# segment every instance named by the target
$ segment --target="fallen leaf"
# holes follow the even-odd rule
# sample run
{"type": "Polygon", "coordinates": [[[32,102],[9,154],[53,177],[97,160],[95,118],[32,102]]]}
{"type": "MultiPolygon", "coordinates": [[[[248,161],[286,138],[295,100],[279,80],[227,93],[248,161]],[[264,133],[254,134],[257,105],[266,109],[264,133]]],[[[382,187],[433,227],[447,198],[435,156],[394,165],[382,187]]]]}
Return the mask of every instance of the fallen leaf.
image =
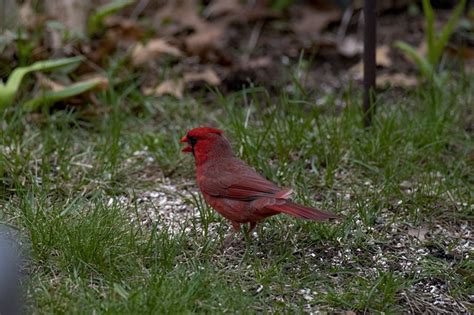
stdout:
{"type": "Polygon", "coordinates": [[[174,79],[170,79],[166,80],[161,83],[155,88],[145,88],[143,91],[144,94],[149,95],[162,96],[167,94],[175,97],[179,99],[183,98],[184,89],[187,84],[202,81],[210,85],[215,86],[219,85],[222,82],[213,69],[207,69],[201,72],[193,72],[185,73],[182,78],[174,79]]]}
{"type": "Polygon", "coordinates": [[[21,6],[19,12],[20,25],[29,29],[32,30],[36,28],[41,26],[42,23],[46,20],[46,16],[37,12],[36,13],[33,9],[32,0],[26,0],[21,6]]]}
{"type": "Polygon", "coordinates": [[[243,67],[248,68],[265,68],[271,66],[272,62],[272,60],[271,58],[267,56],[262,56],[264,57],[259,57],[255,59],[247,60],[243,66],[243,67]]]}
{"type": "Polygon", "coordinates": [[[328,10],[318,9],[311,6],[305,6],[301,8],[301,17],[293,21],[291,27],[295,33],[304,36],[311,36],[313,37],[318,35],[325,29],[326,29],[331,22],[338,21],[342,15],[342,11],[333,9],[328,10]]]}
{"type": "Polygon", "coordinates": [[[188,28],[196,31],[207,27],[207,23],[198,15],[197,10],[199,6],[196,0],[178,0],[176,1],[167,1],[165,5],[158,10],[155,16],[155,20],[157,21],[157,28],[163,33],[169,35],[174,35],[188,28]]]}
{"type": "Polygon", "coordinates": [[[185,44],[186,50],[189,54],[197,56],[206,61],[214,60],[219,58],[226,59],[221,52],[222,45],[223,41],[222,38],[226,29],[224,25],[209,25],[209,26],[194,33],[189,36],[185,39],[185,44]]]}
{"type": "Polygon", "coordinates": [[[183,99],[184,83],[185,83],[183,79],[179,78],[180,79],[172,79],[166,80],[159,84],[156,88],[152,89],[147,89],[143,92],[148,95],[162,96],[167,94],[170,95],[174,96],[179,99],[183,99]]]}
{"type": "Polygon", "coordinates": [[[156,17],[159,22],[159,28],[162,33],[171,36],[178,37],[184,33],[190,35],[185,35],[183,40],[185,49],[189,55],[198,56],[204,61],[215,61],[223,58],[224,54],[221,53],[221,48],[223,44],[222,36],[224,34],[231,19],[226,17],[224,20],[216,20],[211,23],[204,20],[197,12],[198,5],[195,0],[182,0],[180,1],[170,1],[158,11],[156,17]]]}
{"type": "Polygon", "coordinates": [[[164,35],[172,37],[179,41],[183,41],[183,45],[188,55],[200,57],[201,61],[208,62],[218,63],[227,65],[232,64],[233,59],[224,49],[227,43],[226,40],[230,36],[224,36],[227,34],[229,25],[241,24],[246,25],[252,21],[274,17],[276,16],[274,12],[268,9],[259,1],[248,3],[244,5],[242,1],[236,0],[214,0],[204,8],[201,16],[197,9],[202,5],[197,0],[179,0],[177,1],[169,1],[159,9],[155,17],[158,23],[157,27],[160,31],[160,35],[164,35]],[[209,22],[204,17],[212,18],[209,22]]]}
{"type": "Polygon", "coordinates": [[[49,1],[45,1],[45,9],[48,15],[63,24],[67,29],[73,33],[85,34],[88,15],[91,7],[91,0],[69,0],[55,1],[51,0],[49,1]]]}
{"type": "Polygon", "coordinates": [[[106,18],[104,23],[106,27],[114,31],[120,35],[121,40],[137,41],[144,36],[145,32],[143,28],[138,24],[136,20],[134,20],[117,15],[113,15],[106,18]]]}
{"type": "Polygon", "coordinates": [[[182,52],[178,48],[170,44],[162,39],[151,39],[148,43],[144,45],[139,43],[135,46],[132,52],[131,59],[134,66],[142,65],[155,60],[164,54],[171,55],[177,57],[182,57],[182,52]]]}
{"type": "Polygon", "coordinates": [[[214,70],[210,69],[206,69],[206,70],[202,72],[186,73],[183,78],[185,83],[200,81],[204,81],[210,85],[215,86],[219,85],[221,82],[220,78],[218,76],[214,70]]]}
{"type": "Polygon", "coordinates": [[[239,0],[213,0],[206,8],[204,12],[204,15],[208,17],[213,17],[220,16],[236,12],[240,10],[241,10],[242,6],[239,0]]]}
{"type": "Polygon", "coordinates": [[[390,50],[390,46],[386,45],[383,45],[376,48],[376,62],[377,66],[388,68],[392,66],[392,61],[389,55],[390,50]]]}
{"type": "Polygon", "coordinates": [[[409,228],[407,232],[408,234],[408,235],[412,236],[417,237],[419,241],[423,242],[425,240],[425,236],[428,232],[428,229],[425,227],[421,227],[417,228],[409,228]]]}
{"type": "MultiPolygon", "coordinates": [[[[390,57],[389,58],[390,47],[386,45],[383,45],[376,48],[376,65],[384,68],[388,68],[392,66],[392,61],[390,57]]],[[[353,76],[355,79],[360,80],[363,78],[363,62],[362,60],[352,67],[349,71],[353,76]]]]}
{"type": "Polygon", "coordinates": [[[416,77],[414,76],[408,75],[401,73],[396,73],[392,74],[384,74],[377,76],[376,81],[376,85],[379,87],[385,87],[389,86],[398,87],[413,87],[417,85],[418,81],[416,77]]]}

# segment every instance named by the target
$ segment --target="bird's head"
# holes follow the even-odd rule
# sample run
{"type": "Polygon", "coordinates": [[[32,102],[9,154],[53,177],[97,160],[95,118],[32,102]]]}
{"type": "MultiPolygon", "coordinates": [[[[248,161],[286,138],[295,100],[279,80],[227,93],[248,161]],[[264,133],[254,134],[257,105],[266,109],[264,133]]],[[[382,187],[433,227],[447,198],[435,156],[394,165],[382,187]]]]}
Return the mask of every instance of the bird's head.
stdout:
{"type": "Polygon", "coordinates": [[[181,151],[186,152],[192,152],[198,165],[205,161],[212,155],[223,157],[229,153],[233,155],[229,142],[223,135],[223,131],[218,129],[207,127],[199,127],[191,130],[184,136],[181,138],[181,142],[187,143],[187,146],[181,151]]]}

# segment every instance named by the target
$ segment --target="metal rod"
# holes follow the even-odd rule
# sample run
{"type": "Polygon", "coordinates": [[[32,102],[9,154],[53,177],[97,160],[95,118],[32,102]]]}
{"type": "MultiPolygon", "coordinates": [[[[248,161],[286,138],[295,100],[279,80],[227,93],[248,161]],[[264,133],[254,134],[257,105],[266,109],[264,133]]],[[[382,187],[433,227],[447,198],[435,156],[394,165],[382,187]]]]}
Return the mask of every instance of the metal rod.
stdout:
{"type": "Polygon", "coordinates": [[[363,56],[364,68],[364,96],[363,100],[364,120],[364,126],[367,127],[371,126],[373,117],[375,110],[375,95],[376,73],[376,0],[364,0],[364,6],[363,10],[364,16],[364,52],[363,56]]]}

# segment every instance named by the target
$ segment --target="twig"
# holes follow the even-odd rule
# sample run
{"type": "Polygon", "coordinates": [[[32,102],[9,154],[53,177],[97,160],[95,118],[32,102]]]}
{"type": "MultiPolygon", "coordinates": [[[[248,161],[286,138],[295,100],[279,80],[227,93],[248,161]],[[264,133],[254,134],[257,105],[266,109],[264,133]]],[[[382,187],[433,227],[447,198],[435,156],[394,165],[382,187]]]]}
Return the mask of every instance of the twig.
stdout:
{"type": "Polygon", "coordinates": [[[242,59],[246,62],[249,60],[251,54],[255,48],[258,42],[264,22],[260,21],[253,27],[249,40],[247,44],[247,48],[245,54],[242,59]]]}
{"type": "Polygon", "coordinates": [[[342,19],[339,27],[337,33],[337,41],[341,43],[346,34],[348,26],[352,18],[352,17],[354,10],[352,5],[349,5],[344,11],[342,19]]]}

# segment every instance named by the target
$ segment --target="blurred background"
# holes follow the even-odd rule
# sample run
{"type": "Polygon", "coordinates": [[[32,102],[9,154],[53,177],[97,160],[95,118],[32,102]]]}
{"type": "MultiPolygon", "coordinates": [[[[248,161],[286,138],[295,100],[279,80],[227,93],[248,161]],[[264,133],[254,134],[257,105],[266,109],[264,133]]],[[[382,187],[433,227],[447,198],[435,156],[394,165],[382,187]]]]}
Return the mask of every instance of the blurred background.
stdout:
{"type": "MultiPolygon", "coordinates": [[[[281,0],[265,0],[244,1],[234,0],[212,1],[183,0],[177,1],[82,1],[78,0],[44,1],[23,1],[5,0],[1,2],[0,75],[5,81],[13,69],[41,60],[82,55],[86,60],[66,77],[58,78],[36,73],[36,80],[26,83],[35,95],[45,90],[59,91],[73,83],[82,83],[76,94],[85,94],[79,97],[64,96],[75,93],[69,90],[65,92],[62,100],[42,100],[50,104],[66,99],[69,105],[82,104],[84,99],[95,103],[91,90],[105,89],[109,79],[103,72],[112,60],[123,65],[114,76],[114,84],[126,83],[131,77],[144,94],[159,96],[167,94],[179,98],[188,93],[201,93],[205,86],[216,87],[225,93],[239,90],[245,86],[254,85],[276,90],[297,76],[306,89],[330,92],[362,78],[361,60],[363,33],[362,1],[325,0],[303,1],[281,0]]],[[[427,43],[424,33],[426,26],[421,1],[381,1],[377,3],[377,20],[378,30],[377,49],[378,87],[414,87],[417,81],[417,65],[403,50],[393,46],[398,40],[408,44],[423,57],[427,54],[427,43]]],[[[467,71],[472,71],[473,55],[473,14],[469,2],[456,17],[443,48],[451,58],[433,61],[437,67],[441,63],[443,67],[463,67],[467,71]]],[[[430,2],[436,11],[436,30],[448,22],[458,1],[439,0],[430,2]]],[[[30,107],[40,106],[34,100],[30,107]]]]}

